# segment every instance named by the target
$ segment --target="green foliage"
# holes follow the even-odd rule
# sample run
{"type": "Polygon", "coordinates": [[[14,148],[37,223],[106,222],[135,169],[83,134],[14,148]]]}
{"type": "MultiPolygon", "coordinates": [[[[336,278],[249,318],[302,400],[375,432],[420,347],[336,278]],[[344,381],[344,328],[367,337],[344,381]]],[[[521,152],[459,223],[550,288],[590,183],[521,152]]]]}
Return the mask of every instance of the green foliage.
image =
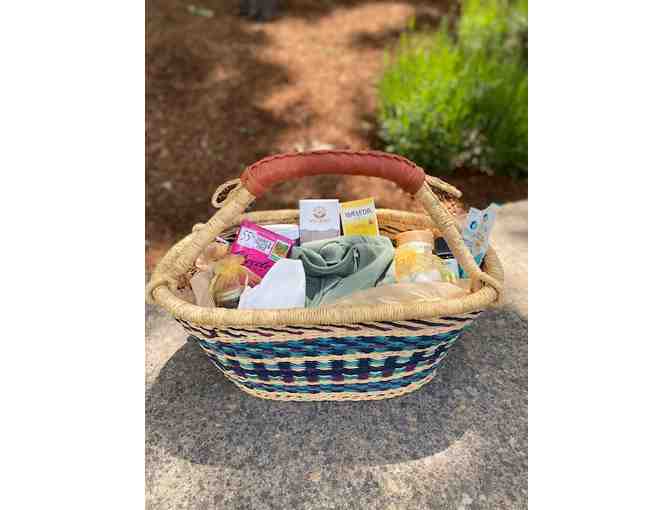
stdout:
{"type": "Polygon", "coordinates": [[[527,177],[527,116],[528,104],[527,47],[527,1],[481,0],[465,0],[456,37],[450,34],[444,22],[435,34],[410,33],[402,35],[397,52],[388,62],[379,86],[381,136],[387,145],[386,150],[404,155],[430,170],[448,172],[462,166],[478,168],[488,173],[496,173],[527,177]]]}

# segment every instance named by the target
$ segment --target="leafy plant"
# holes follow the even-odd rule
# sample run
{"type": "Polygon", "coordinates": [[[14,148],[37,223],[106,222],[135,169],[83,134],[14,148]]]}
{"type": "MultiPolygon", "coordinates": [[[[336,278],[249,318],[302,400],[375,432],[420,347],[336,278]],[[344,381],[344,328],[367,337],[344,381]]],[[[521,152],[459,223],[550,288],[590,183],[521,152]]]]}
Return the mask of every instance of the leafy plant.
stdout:
{"type": "Polygon", "coordinates": [[[386,150],[402,154],[433,171],[450,172],[459,167],[476,167],[485,172],[522,176],[527,176],[527,111],[528,85],[527,62],[527,0],[466,0],[456,35],[450,34],[445,21],[434,35],[412,32],[402,35],[395,55],[387,59],[385,71],[379,84],[381,137],[386,143],[386,150]]]}

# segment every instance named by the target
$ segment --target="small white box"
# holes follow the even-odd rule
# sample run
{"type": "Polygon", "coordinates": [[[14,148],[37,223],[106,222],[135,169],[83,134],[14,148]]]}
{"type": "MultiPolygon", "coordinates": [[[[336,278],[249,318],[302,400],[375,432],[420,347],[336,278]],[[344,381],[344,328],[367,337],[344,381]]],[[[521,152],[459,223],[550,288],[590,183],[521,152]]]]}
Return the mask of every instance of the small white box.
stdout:
{"type": "Polygon", "coordinates": [[[340,208],[338,199],[308,199],[299,201],[300,219],[299,217],[300,239],[302,244],[311,241],[334,238],[340,236],[340,208]]]}

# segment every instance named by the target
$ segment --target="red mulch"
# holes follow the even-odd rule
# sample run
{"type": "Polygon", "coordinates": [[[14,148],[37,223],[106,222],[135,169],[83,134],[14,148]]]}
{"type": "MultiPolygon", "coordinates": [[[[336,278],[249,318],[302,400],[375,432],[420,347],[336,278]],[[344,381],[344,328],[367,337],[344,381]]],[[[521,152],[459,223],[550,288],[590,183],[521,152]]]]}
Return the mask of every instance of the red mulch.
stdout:
{"type": "MultiPolygon", "coordinates": [[[[375,126],[376,82],[382,69],[385,49],[391,47],[415,16],[417,26],[437,26],[443,14],[455,18],[456,1],[401,1],[397,2],[308,0],[287,0],[279,18],[269,23],[255,23],[239,17],[237,0],[193,0],[193,4],[214,10],[213,18],[195,16],[187,11],[188,2],[155,0],[147,3],[146,56],[146,214],[147,262],[150,269],[173,242],[190,231],[193,224],[207,220],[214,211],[210,204],[211,194],[220,183],[238,176],[244,167],[271,153],[317,148],[325,144],[338,148],[380,148],[375,126]]],[[[327,196],[347,199],[375,196],[377,206],[407,209],[416,206],[390,183],[376,179],[323,177],[282,185],[255,205],[259,209],[295,207],[298,198],[327,196]]],[[[527,183],[502,177],[489,177],[477,172],[461,172],[446,179],[463,191],[466,204],[484,206],[493,201],[504,202],[527,198],[527,183]]]]}

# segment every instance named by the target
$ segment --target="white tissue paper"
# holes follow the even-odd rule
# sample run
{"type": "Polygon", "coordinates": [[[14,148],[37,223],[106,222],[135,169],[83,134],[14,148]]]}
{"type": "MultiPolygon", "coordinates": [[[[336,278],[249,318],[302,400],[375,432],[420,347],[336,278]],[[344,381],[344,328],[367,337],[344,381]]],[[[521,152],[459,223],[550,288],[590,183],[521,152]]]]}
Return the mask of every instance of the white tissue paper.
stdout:
{"type": "Polygon", "coordinates": [[[269,309],[304,308],[306,296],[306,282],[304,269],[302,261],[280,258],[269,270],[259,284],[254,287],[246,287],[240,297],[238,309],[269,309]]]}

